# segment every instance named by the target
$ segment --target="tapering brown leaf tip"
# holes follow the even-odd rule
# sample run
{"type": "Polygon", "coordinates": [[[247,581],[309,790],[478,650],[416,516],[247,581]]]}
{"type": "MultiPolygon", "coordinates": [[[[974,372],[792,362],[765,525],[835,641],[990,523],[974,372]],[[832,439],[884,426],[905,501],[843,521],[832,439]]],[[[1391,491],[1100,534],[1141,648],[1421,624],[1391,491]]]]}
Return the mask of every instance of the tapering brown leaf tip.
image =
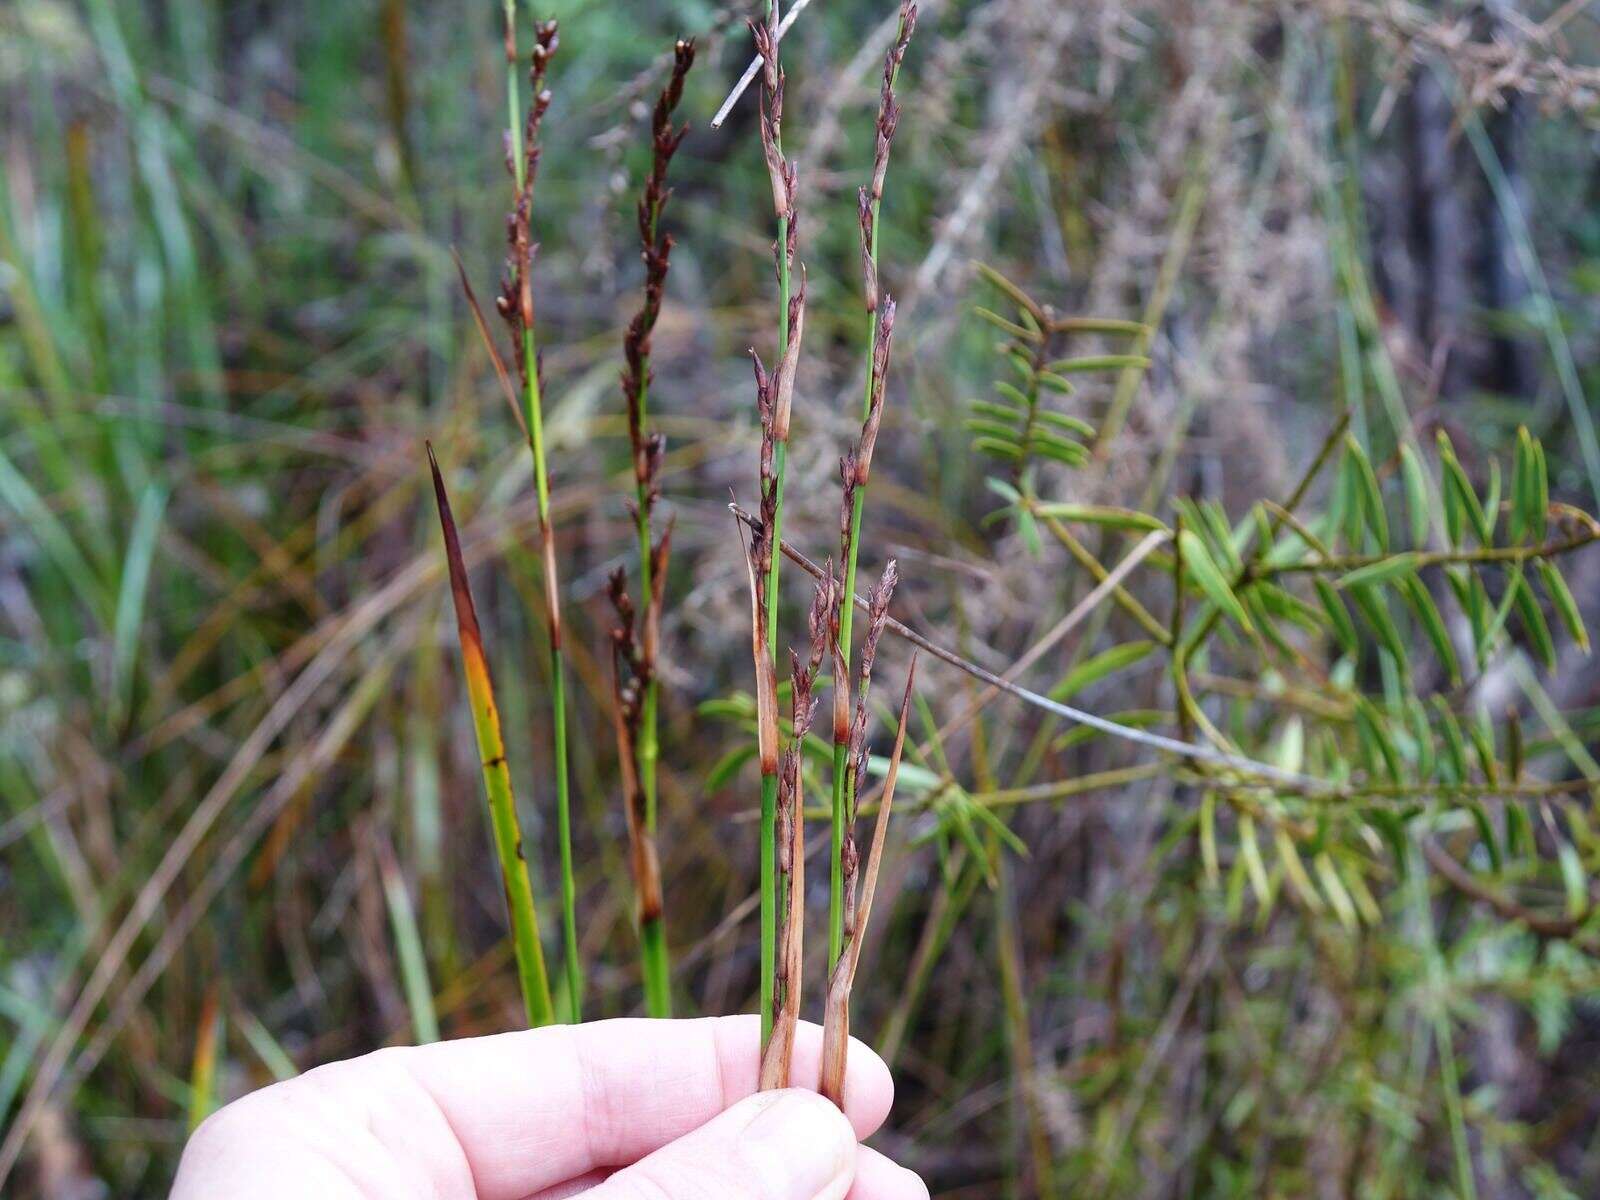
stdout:
{"type": "Polygon", "coordinates": [[[482,655],[482,640],[453,514],[440,469],[431,442],[425,443],[445,546],[447,566],[460,635],[465,653],[482,655]]]}

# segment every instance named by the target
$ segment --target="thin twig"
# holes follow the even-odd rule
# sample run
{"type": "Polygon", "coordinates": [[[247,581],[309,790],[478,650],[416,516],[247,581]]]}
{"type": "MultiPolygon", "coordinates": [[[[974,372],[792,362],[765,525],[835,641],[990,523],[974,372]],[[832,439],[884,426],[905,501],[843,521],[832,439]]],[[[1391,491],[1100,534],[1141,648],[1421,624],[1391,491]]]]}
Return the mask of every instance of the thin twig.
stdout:
{"type": "MultiPolygon", "coordinates": [[[[710,122],[711,128],[720,128],[733,107],[754,80],[761,69],[763,58],[758,53],[751,61],[710,122]]],[[[796,0],[777,28],[776,40],[781,41],[793,25],[800,13],[810,4],[812,0],[796,0]]]]}

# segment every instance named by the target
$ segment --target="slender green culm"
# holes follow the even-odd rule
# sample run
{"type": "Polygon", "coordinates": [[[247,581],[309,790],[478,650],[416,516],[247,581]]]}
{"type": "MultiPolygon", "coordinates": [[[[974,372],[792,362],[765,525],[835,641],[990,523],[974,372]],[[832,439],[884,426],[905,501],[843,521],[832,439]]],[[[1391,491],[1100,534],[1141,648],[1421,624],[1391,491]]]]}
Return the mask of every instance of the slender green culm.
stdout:
{"type": "MultiPolygon", "coordinates": [[[[762,67],[760,132],[778,226],[775,252],[778,282],[778,356],[776,373],[768,379],[757,361],[758,387],[763,397],[762,508],[769,522],[767,533],[773,551],[766,565],[764,590],[766,649],[769,662],[776,662],[781,527],[791,405],[804,305],[804,282],[792,293],[797,188],[794,167],[783,158],[781,128],[785,78],[779,60],[778,0],[770,0],[766,21],[751,25],[762,67]]],[[[762,773],[760,837],[760,973],[759,998],[763,1040],[771,1028],[777,964],[778,893],[776,860],[777,780],[775,759],[773,771],[762,773]]]]}
{"type": "Polygon", "coordinates": [[[516,182],[515,203],[509,224],[510,250],[506,285],[496,305],[511,329],[522,386],[528,442],[533,459],[539,517],[548,644],[561,883],[564,974],[569,1020],[581,1021],[582,971],[576,928],[576,888],[572,848],[565,670],[561,647],[560,597],[550,513],[550,491],[543,423],[540,367],[532,298],[531,268],[534,245],[531,230],[531,205],[540,154],[539,130],[551,97],[544,85],[549,63],[560,43],[556,21],[537,23],[531,59],[529,108],[523,118],[516,75],[517,55],[514,0],[505,4],[512,173],[516,182]]]}
{"type": "MultiPolygon", "coordinates": [[[[887,329],[892,330],[893,301],[879,294],[878,277],[879,218],[890,149],[900,113],[894,90],[899,71],[915,27],[917,7],[908,1],[901,4],[896,39],[885,57],[871,182],[858,190],[858,216],[860,220],[865,309],[867,316],[866,358],[867,366],[862,417],[875,433],[882,406],[884,377],[878,368],[880,341],[886,370],[888,337],[883,314],[888,313],[887,329]]],[[[830,847],[829,970],[842,952],[844,941],[844,887],[842,856],[852,802],[852,772],[848,770],[849,741],[836,730],[833,752],[832,817],[830,847]]],[[[846,674],[834,686],[847,688],[861,524],[867,485],[858,445],[855,478],[845,480],[849,513],[841,559],[844,577],[838,612],[839,638],[846,674]]]]}
{"type": "Polygon", "coordinates": [[[428,454],[443,535],[461,646],[464,671],[513,938],[513,948],[527,1017],[531,1027],[553,1023],[554,1013],[535,908],[492,683],[456,529],[441,473],[430,445],[428,454]]]}

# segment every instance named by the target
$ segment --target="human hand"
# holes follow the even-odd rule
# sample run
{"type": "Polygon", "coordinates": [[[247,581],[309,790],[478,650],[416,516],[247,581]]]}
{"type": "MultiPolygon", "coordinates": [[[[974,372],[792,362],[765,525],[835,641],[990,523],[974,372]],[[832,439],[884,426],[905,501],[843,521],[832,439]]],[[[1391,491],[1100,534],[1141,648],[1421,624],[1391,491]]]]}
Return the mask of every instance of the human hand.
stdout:
{"type": "MultiPolygon", "coordinates": [[[[811,1090],[756,1093],[759,1022],[752,1016],[674,1021],[614,1020],[386,1050],[322,1067],[237,1100],[202,1123],[185,1150],[170,1200],[364,1200],[552,1200],[577,1195],[602,1200],[926,1200],[928,1190],[917,1176],[857,1141],[874,1132],[888,1114],[893,1090],[888,1068],[867,1046],[851,1040],[843,1114],[811,1090]]],[[[804,1022],[797,1031],[793,1078],[807,1088],[817,1084],[822,1029],[804,1022]]]]}

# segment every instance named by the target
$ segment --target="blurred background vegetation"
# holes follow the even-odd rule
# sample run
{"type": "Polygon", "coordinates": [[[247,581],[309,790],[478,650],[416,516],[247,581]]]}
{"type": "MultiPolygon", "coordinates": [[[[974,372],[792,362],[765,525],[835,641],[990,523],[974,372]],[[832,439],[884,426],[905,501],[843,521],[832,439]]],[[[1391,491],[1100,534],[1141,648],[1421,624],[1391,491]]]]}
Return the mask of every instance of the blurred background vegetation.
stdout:
{"type": "MultiPolygon", "coordinates": [[[[529,461],[460,296],[451,248],[486,295],[504,250],[504,72],[498,3],[10,0],[0,20],[0,1117],[25,1148],[7,1195],[162,1196],[193,1117],[292,1070],[396,1041],[497,1031],[522,1022],[422,449],[431,438],[450,478],[498,688],[548,948],[556,955],[548,703],[529,461]]],[[[1600,1195],[1599,840],[1589,828],[1600,676],[1547,602],[1553,636],[1524,614],[1486,629],[1445,605],[1466,678],[1454,682],[1413,621],[1381,647],[1300,633],[1301,679],[1238,637],[1189,665],[1207,725],[1245,753],[1343,778],[1431,778],[1434,733],[1383,737],[1383,722],[1437,697],[1467,716],[1480,804],[1418,790],[1398,816],[1368,795],[1302,813],[1287,800],[1252,800],[1002,695],[947,737],[929,736],[983,697],[967,675],[925,659],[917,770],[892,837],[854,1027],[894,1060],[901,1092],[884,1147],[946,1195],[1557,1197],[1600,1195]]],[[[1600,486],[1591,404],[1600,318],[1597,19],[1585,2],[924,0],[884,207],[881,276],[900,301],[891,395],[867,512],[863,572],[899,559],[898,617],[988,669],[1004,673],[1096,584],[1092,568],[985,479],[1018,480],[973,447],[969,402],[992,393],[994,331],[972,306],[1005,307],[971,264],[990,262],[1056,311],[1150,321],[1149,371],[1088,375],[1062,407],[1103,431],[1090,462],[1028,473],[1028,495],[1250,525],[1257,500],[1288,496],[1344,413],[1404,526],[1396,448],[1446,431],[1480,494],[1525,424],[1545,445],[1552,500],[1593,512],[1600,486]]],[[[607,573],[633,553],[628,446],[616,374],[641,275],[631,209],[648,159],[648,109],[679,34],[699,39],[668,222],[679,242],[655,349],[652,412],[668,439],[663,492],[677,523],[664,626],[661,848],[679,1013],[750,1011],[756,990],[754,774],[746,572],[726,501],[754,502],[758,432],[746,347],[772,355],[771,212],[750,94],[720,131],[708,119],[750,56],[744,6],[565,0],[535,221],[557,541],[566,589],[582,939],[591,1019],[641,1009],[609,703],[607,573]]],[[[836,464],[858,421],[862,362],[855,217],[894,4],[835,0],[808,8],[787,40],[786,150],[799,161],[810,310],[795,415],[786,536],[820,561],[837,539],[836,464]]],[[[1102,656],[1144,635],[1129,605],[1101,605],[1019,678],[1093,711],[1179,734],[1172,679],[1155,658],[1102,656]]],[[[1590,618],[1600,558],[1580,551],[1560,563],[1590,618]]],[[[1149,567],[1128,584],[1164,625],[1172,589],[1149,567]]],[[[1340,504],[1343,465],[1311,484],[1308,509],[1340,504]]],[[[907,654],[890,638],[879,697],[897,693],[907,654]]],[[[800,572],[789,571],[784,640],[799,639],[800,572]]],[[[1077,547],[1113,561],[1119,535],[1089,529],[1077,547]]]]}

